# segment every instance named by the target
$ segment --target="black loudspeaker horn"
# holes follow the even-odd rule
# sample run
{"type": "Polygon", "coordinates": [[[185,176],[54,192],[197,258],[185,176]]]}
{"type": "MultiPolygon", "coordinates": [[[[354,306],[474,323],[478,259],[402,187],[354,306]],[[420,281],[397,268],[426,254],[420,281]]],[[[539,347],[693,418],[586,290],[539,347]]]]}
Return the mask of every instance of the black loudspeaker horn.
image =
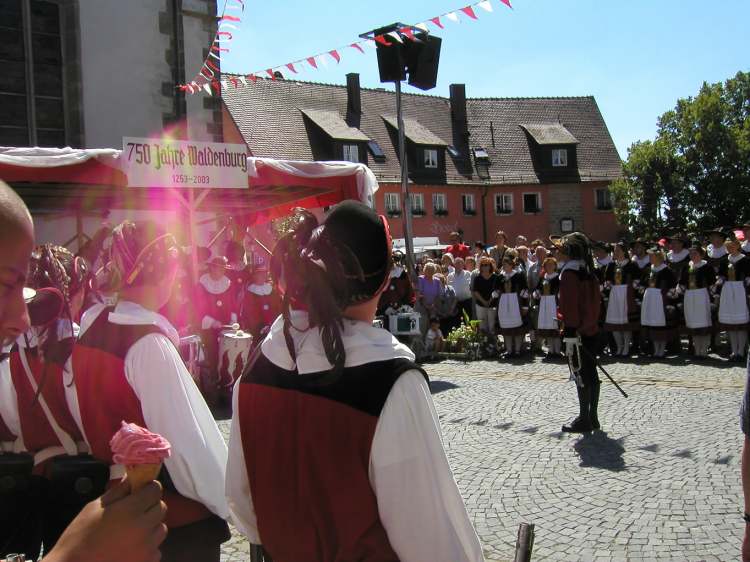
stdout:
{"type": "Polygon", "coordinates": [[[402,81],[406,79],[406,66],[404,52],[402,44],[386,34],[397,29],[394,25],[389,27],[381,28],[374,31],[374,36],[382,36],[390,45],[390,47],[378,41],[376,48],[377,57],[380,79],[381,82],[391,82],[402,81]]]}
{"type": "Polygon", "coordinates": [[[440,54],[442,39],[425,33],[420,33],[415,36],[418,41],[406,41],[406,59],[409,77],[408,82],[410,85],[423,90],[430,90],[436,86],[440,54]]]}

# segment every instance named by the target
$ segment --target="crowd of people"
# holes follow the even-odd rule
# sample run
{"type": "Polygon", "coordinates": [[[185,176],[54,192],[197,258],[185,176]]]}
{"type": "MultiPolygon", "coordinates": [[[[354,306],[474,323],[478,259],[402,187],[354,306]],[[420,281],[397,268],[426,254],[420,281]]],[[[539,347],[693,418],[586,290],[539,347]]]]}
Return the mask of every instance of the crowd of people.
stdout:
{"type": "MultiPolygon", "coordinates": [[[[658,240],[635,239],[612,242],[592,241],[591,257],[601,294],[600,318],[601,346],[612,357],[649,356],[657,359],[686,352],[696,359],[706,358],[710,351],[727,355],[729,361],[741,362],[746,357],[750,324],[748,298],[750,291],[750,224],[728,228],[720,228],[690,237],[680,232],[673,232],[658,240]],[[729,350],[724,354],[721,334],[726,334],[729,350]]],[[[507,359],[542,351],[550,360],[562,356],[559,310],[560,237],[530,241],[518,235],[512,245],[505,233],[501,231],[496,234],[496,243],[489,247],[479,241],[472,248],[462,243],[458,233],[451,234],[451,243],[440,256],[424,254],[417,263],[416,287],[399,261],[394,269],[391,286],[381,299],[380,314],[410,304],[421,316],[421,326],[427,346],[432,349],[468,316],[479,323],[489,342],[490,352],[507,359]]]]}

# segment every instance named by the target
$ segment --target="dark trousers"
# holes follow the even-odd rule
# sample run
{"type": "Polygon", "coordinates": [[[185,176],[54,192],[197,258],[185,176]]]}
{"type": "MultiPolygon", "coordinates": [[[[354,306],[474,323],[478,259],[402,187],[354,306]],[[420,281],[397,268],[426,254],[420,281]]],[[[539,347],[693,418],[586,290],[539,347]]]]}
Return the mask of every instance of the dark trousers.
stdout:
{"type": "Polygon", "coordinates": [[[459,319],[459,323],[464,320],[463,314],[465,311],[471,321],[475,319],[475,313],[473,303],[473,299],[469,298],[469,299],[458,301],[457,303],[459,319]]]}
{"type": "Polygon", "coordinates": [[[581,366],[579,373],[584,388],[594,386],[600,383],[595,359],[599,349],[599,337],[595,335],[593,336],[582,336],[581,339],[582,348],[580,352],[581,366]]]}
{"type": "Polygon", "coordinates": [[[37,476],[33,476],[26,487],[6,492],[0,490],[0,559],[11,553],[24,554],[27,560],[36,560],[41,551],[43,528],[43,515],[45,479],[37,476]]]}

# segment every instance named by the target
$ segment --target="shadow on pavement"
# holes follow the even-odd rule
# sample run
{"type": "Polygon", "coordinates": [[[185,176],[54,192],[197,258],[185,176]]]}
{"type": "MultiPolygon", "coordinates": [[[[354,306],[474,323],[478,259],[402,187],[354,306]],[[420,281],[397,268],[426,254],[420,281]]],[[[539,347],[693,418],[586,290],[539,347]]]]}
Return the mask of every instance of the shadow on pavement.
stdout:
{"type": "Polygon", "coordinates": [[[445,381],[430,381],[429,385],[430,387],[431,394],[439,394],[439,393],[457,388],[459,388],[459,386],[453,383],[445,381]]]}
{"type": "Polygon", "coordinates": [[[624,437],[617,439],[610,438],[606,432],[600,431],[584,434],[574,443],[574,449],[579,456],[581,461],[579,466],[599,468],[616,472],[626,470],[626,465],[623,456],[625,449],[623,445],[624,437]]]}

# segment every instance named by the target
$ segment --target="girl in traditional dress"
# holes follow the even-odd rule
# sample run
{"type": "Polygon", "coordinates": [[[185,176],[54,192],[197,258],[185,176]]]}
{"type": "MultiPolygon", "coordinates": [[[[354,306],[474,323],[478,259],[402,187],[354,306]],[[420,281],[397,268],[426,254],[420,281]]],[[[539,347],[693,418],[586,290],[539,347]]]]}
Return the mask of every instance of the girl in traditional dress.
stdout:
{"type": "Polygon", "coordinates": [[[498,312],[499,331],[504,338],[505,351],[504,358],[516,357],[520,355],[526,329],[524,319],[528,312],[528,303],[529,295],[525,273],[521,270],[517,263],[517,255],[512,251],[508,251],[502,261],[502,267],[498,275],[498,290],[499,295],[498,312]]]}
{"type": "Polygon", "coordinates": [[[613,251],[614,259],[605,274],[603,286],[604,292],[607,296],[604,329],[612,333],[615,344],[614,355],[626,357],[630,355],[630,349],[633,331],[638,330],[638,311],[635,299],[636,288],[640,286],[641,271],[637,264],[629,259],[627,253],[627,246],[625,242],[621,241],[614,245],[613,251]]]}
{"type": "Polygon", "coordinates": [[[726,240],[726,247],[729,253],[727,261],[722,263],[718,275],[717,285],[720,298],[718,317],[721,329],[727,332],[731,348],[730,361],[742,361],[746,353],[748,323],[750,319],[750,313],[748,307],[747,289],[750,284],[750,259],[741,253],[741,244],[733,234],[726,240]]]}
{"type": "Polygon", "coordinates": [[[672,325],[674,312],[670,295],[676,285],[676,279],[673,272],[665,263],[665,256],[660,247],[653,247],[648,252],[651,258],[651,266],[644,293],[641,311],[641,324],[647,332],[645,337],[653,343],[654,350],[653,355],[658,358],[664,357],[666,352],[666,345],[668,341],[674,338],[675,332],[672,325]]]}
{"type": "Polygon", "coordinates": [[[498,298],[496,294],[498,280],[494,270],[494,265],[491,259],[486,256],[480,259],[479,274],[474,277],[472,281],[472,292],[475,303],[476,317],[480,324],[480,329],[489,337],[493,340],[495,339],[495,329],[497,310],[497,302],[498,298]]]}
{"type": "Polygon", "coordinates": [[[716,280],[716,274],[713,269],[704,258],[704,251],[698,242],[694,242],[690,250],[690,263],[684,271],[676,292],[683,297],[682,306],[685,324],[688,333],[692,337],[694,354],[696,358],[707,358],[712,329],[712,314],[709,290],[716,280]]]}
{"type": "Polygon", "coordinates": [[[537,310],[535,330],[536,337],[540,339],[546,339],[547,349],[546,359],[560,358],[561,354],[561,346],[560,329],[558,319],[557,298],[559,290],[559,277],[557,271],[557,262],[554,258],[548,257],[543,260],[541,264],[544,272],[541,276],[534,292],[533,297],[536,302],[537,310]]]}

